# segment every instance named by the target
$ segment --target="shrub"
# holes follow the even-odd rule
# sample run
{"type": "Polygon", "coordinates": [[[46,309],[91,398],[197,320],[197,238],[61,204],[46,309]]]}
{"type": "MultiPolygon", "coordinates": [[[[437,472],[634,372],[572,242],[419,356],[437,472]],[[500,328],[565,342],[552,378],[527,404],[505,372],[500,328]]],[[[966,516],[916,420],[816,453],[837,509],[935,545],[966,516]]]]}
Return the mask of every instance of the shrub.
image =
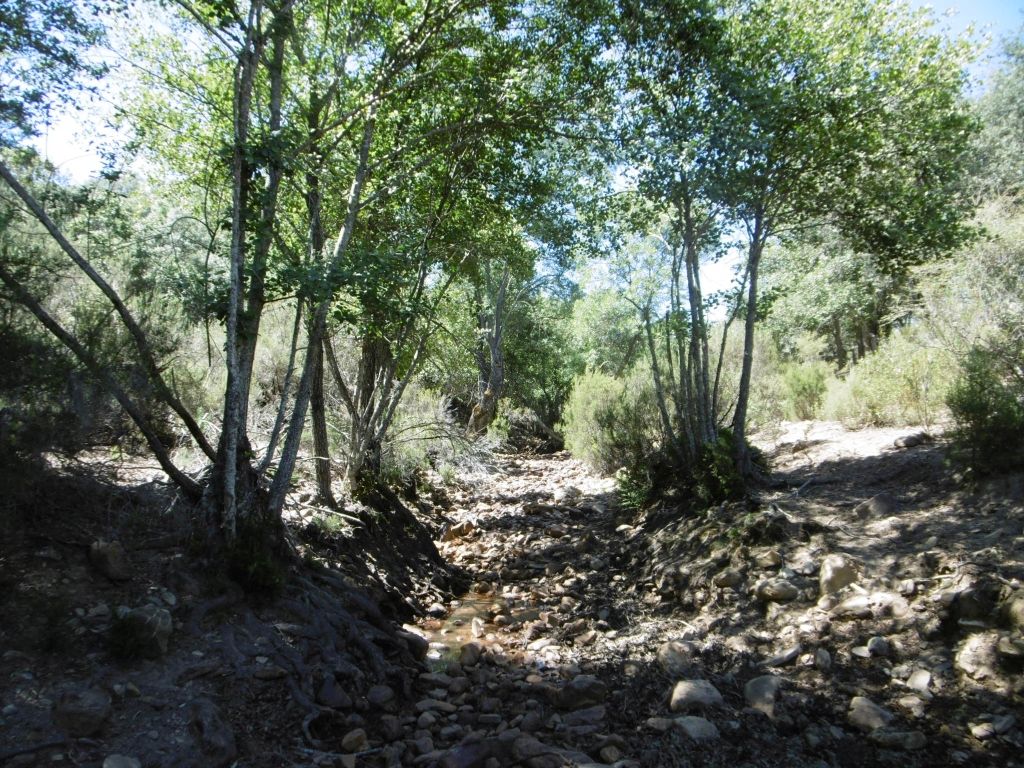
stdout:
{"type": "Polygon", "coordinates": [[[735,439],[731,429],[721,429],[715,441],[704,446],[698,464],[693,473],[693,492],[697,499],[705,505],[715,504],[724,501],[742,498],[746,487],[743,478],[736,468],[734,457],[735,439]]]}
{"type": "Polygon", "coordinates": [[[825,417],[841,421],[851,426],[898,426],[910,424],[932,425],[945,414],[945,396],[949,389],[955,366],[951,355],[944,350],[922,345],[911,329],[902,329],[882,342],[878,350],[868,355],[854,366],[845,379],[833,379],[828,383],[823,410],[825,417]]]}
{"type": "Polygon", "coordinates": [[[1024,468],[1024,352],[1024,342],[1014,351],[1012,345],[999,347],[979,346],[970,350],[962,366],[962,372],[949,394],[948,403],[956,424],[953,435],[957,450],[974,472],[984,475],[1024,468]]]}
{"type": "Polygon", "coordinates": [[[819,413],[827,387],[828,369],[827,363],[820,362],[792,363],[783,367],[782,378],[784,385],[786,415],[792,420],[813,420],[819,413]]]}
{"type": "Polygon", "coordinates": [[[566,448],[598,471],[610,473],[643,462],[644,457],[654,453],[660,431],[653,390],[647,375],[634,374],[627,380],[620,380],[599,372],[593,371],[577,377],[566,406],[560,428],[565,437],[566,448]]]}

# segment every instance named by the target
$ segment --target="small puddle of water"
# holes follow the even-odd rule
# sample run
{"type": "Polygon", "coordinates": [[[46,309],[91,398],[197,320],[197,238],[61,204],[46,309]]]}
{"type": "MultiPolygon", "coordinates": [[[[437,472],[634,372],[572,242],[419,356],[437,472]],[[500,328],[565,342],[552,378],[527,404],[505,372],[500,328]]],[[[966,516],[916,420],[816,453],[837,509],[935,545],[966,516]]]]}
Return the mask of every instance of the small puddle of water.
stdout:
{"type": "Polygon", "coordinates": [[[443,619],[430,619],[422,623],[420,627],[430,644],[427,656],[428,663],[439,665],[457,659],[463,645],[473,641],[485,640],[488,635],[496,632],[504,626],[513,626],[538,619],[541,609],[522,598],[494,595],[481,595],[468,593],[455,600],[450,614],[443,619]],[[506,617],[501,625],[495,624],[494,619],[499,616],[506,617]]]}

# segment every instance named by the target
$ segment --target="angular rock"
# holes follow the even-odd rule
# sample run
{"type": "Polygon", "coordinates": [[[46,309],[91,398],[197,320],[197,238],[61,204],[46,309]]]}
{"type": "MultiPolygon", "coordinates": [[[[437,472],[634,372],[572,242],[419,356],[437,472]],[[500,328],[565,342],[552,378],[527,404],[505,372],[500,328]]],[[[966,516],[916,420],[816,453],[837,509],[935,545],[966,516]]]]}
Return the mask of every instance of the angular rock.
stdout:
{"type": "Polygon", "coordinates": [[[426,712],[440,712],[446,714],[451,714],[457,711],[457,707],[449,702],[427,698],[416,703],[415,707],[417,711],[421,713],[426,712]]]}
{"type": "Polygon", "coordinates": [[[589,725],[597,725],[604,721],[606,713],[605,705],[597,705],[587,708],[574,710],[563,716],[562,720],[564,724],[571,727],[589,725]]]}
{"type": "Polygon", "coordinates": [[[730,588],[735,589],[743,582],[743,575],[739,570],[730,568],[722,571],[715,575],[713,582],[714,586],[721,588],[730,588]]]}
{"type": "Polygon", "coordinates": [[[140,655],[146,658],[155,659],[166,653],[169,639],[173,625],[171,615],[166,609],[151,605],[143,605],[128,612],[121,620],[125,624],[124,631],[130,633],[140,655]]]}
{"type": "Polygon", "coordinates": [[[449,528],[443,536],[441,540],[446,542],[468,537],[475,531],[475,526],[471,520],[466,520],[449,528]]]}
{"type": "Polygon", "coordinates": [[[607,694],[607,686],[599,679],[591,675],[583,674],[574,678],[565,686],[557,691],[555,695],[555,702],[558,707],[569,710],[579,709],[603,702],[607,694]]]}
{"type": "Polygon", "coordinates": [[[717,740],[720,736],[718,729],[712,722],[702,717],[694,716],[684,716],[675,719],[675,725],[687,736],[696,741],[704,741],[717,740]]]}
{"type": "Polygon", "coordinates": [[[349,695],[341,688],[332,674],[328,674],[324,679],[319,688],[316,695],[317,702],[327,707],[338,709],[348,709],[352,707],[353,702],[349,695]]]}
{"type": "Polygon", "coordinates": [[[791,663],[797,659],[802,651],[802,645],[798,643],[761,662],[761,667],[777,667],[784,666],[791,663]]]}
{"type": "Polygon", "coordinates": [[[100,539],[91,543],[89,551],[89,560],[92,566],[101,574],[112,580],[119,581],[128,580],[131,576],[131,569],[126,552],[120,542],[114,541],[110,542],[100,539]]]}
{"type": "Polygon", "coordinates": [[[836,618],[845,619],[859,619],[870,618],[872,615],[872,605],[870,597],[866,595],[854,595],[836,605],[829,610],[830,615],[836,618]]]}
{"type": "Polygon", "coordinates": [[[930,698],[929,688],[931,681],[931,673],[923,669],[915,669],[908,678],[906,682],[907,687],[917,692],[930,698]]]}
{"type": "Polygon", "coordinates": [[[865,732],[870,732],[888,725],[893,719],[893,714],[865,697],[857,696],[851,700],[847,716],[850,724],[865,732]]]}
{"type": "Polygon", "coordinates": [[[755,593],[758,599],[767,602],[779,602],[777,603],[789,602],[795,599],[799,596],[799,591],[795,585],[784,579],[772,579],[760,583],[756,588],[755,593]]]}
{"type": "Polygon", "coordinates": [[[765,569],[776,568],[782,565],[783,561],[783,557],[779,551],[774,549],[759,551],[754,557],[754,561],[758,568],[765,569]]]}
{"type": "Polygon", "coordinates": [[[893,496],[887,492],[883,492],[857,505],[853,510],[855,515],[862,520],[871,517],[887,517],[894,514],[898,508],[897,502],[893,496]]]}
{"type": "Polygon", "coordinates": [[[141,763],[137,758],[116,754],[112,754],[105,758],[101,768],[142,768],[141,763]]]}
{"type": "Polygon", "coordinates": [[[470,667],[475,666],[480,662],[483,651],[481,644],[476,642],[470,642],[463,645],[460,650],[459,663],[464,667],[470,667]]]}
{"type": "Polygon", "coordinates": [[[782,685],[782,679],[772,675],[763,675],[748,681],[744,688],[745,699],[748,706],[764,713],[769,717],[774,717],[775,704],[782,685]]]}
{"type": "Polygon", "coordinates": [[[979,680],[996,677],[998,667],[998,651],[999,635],[995,632],[980,632],[968,636],[960,645],[955,656],[955,663],[958,669],[972,678],[979,680]]]}
{"type": "Polygon", "coordinates": [[[361,728],[357,728],[346,733],[342,739],[341,743],[342,751],[350,753],[356,753],[364,751],[369,747],[369,741],[365,730],[361,728]]]}
{"type": "Polygon", "coordinates": [[[697,652],[697,647],[694,643],[685,641],[667,641],[658,648],[657,659],[663,670],[671,676],[679,676],[687,673],[691,669],[693,658],[697,652]]]}
{"type": "Polygon", "coordinates": [[[112,712],[110,696],[100,688],[89,688],[77,691],[66,691],[58,698],[53,711],[53,718],[58,727],[75,737],[86,737],[94,735],[102,729],[112,712]]]}
{"type": "Polygon", "coordinates": [[[206,758],[205,765],[219,767],[229,765],[238,756],[234,733],[221,716],[218,708],[210,699],[199,698],[192,701],[189,706],[189,730],[198,749],[206,758]]]}
{"type": "Polygon", "coordinates": [[[932,442],[933,438],[929,433],[922,431],[899,437],[894,440],[894,446],[897,448],[904,448],[904,449],[916,447],[920,445],[932,442]]]}
{"type": "Polygon", "coordinates": [[[886,749],[895,749],[909,751],[918,750],[924,747],[928,741],[921,731],[898,731],[882,727],[872,731],[869,736],[871,741],[886,749]]]}
{"type": "Polygon", "coordinates": [[[1009,595],[1000,605],[1000,615],[1003,621],[1010,627],[1019,631],[1024,631],[1024,590],[1016,590],[1009,595]]]}
{"type": "Polygon", "coordinates": [[[683,712],[695,709],[724,706],[724,700],[721,694],[710,682],[703,680],[686,680],[677,682],[672,692],[670,703],[670,709],[674,712],[683,712]]]}
{"type": "Polygon", "coordinates": [[[375,685],[368,690],[366,696],[368,702],[373,706],[380,708],[385,707],[393,702],[395,698],[394,690],[390,686],[384,685],[375,685]]]}
{"type": "Polygon", "coordinates": [[[414,659],[421,661],[425,659],[429,649],[429,641],[417,632],[405,630],[399,630],[395,632],[397,638],[403,641],[414,659]]]}
{"type": "Polygon", "coordinates": [[[839,554],[830,554],[824,558],[820,566],[819,581],[820,591],[822,595],[832,594],[857,581],[859,575],[856,563],[845,555],[839,554]]]}

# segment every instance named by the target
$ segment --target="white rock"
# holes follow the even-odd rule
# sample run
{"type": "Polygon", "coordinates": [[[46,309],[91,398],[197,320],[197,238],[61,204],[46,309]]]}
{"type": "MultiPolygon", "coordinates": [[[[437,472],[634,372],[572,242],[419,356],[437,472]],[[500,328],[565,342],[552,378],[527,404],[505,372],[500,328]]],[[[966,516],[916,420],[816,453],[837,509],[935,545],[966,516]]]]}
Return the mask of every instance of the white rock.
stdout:
{"type": "Polygon", "coordinates": [[[859,574],[856,562],[842,554],[830,554],[824,558],[821,565],[819,579],[820,594],[825,595],[837,592],[847,585],[857,582],[859,574]]]}

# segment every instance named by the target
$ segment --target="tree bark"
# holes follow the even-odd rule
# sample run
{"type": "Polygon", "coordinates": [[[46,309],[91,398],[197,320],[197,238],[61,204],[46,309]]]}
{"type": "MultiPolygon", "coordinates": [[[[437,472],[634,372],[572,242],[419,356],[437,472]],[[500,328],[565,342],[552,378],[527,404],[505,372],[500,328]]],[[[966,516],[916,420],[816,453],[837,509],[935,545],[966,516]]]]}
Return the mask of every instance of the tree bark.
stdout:
{"type": "Polygon", "coordinates": [[[744,333],[744,350],[737,402],[733,418],[734,454],[737,469],[744,476],[750,476],[753,472],[751,457],[746,441],[746,422],[749,400],[753,361],[757,305],[758,269],[765,242],[766,230],[763,213],[760,209],[755,215],[750,237],[748,252],[748,291],[744,333]]]}

